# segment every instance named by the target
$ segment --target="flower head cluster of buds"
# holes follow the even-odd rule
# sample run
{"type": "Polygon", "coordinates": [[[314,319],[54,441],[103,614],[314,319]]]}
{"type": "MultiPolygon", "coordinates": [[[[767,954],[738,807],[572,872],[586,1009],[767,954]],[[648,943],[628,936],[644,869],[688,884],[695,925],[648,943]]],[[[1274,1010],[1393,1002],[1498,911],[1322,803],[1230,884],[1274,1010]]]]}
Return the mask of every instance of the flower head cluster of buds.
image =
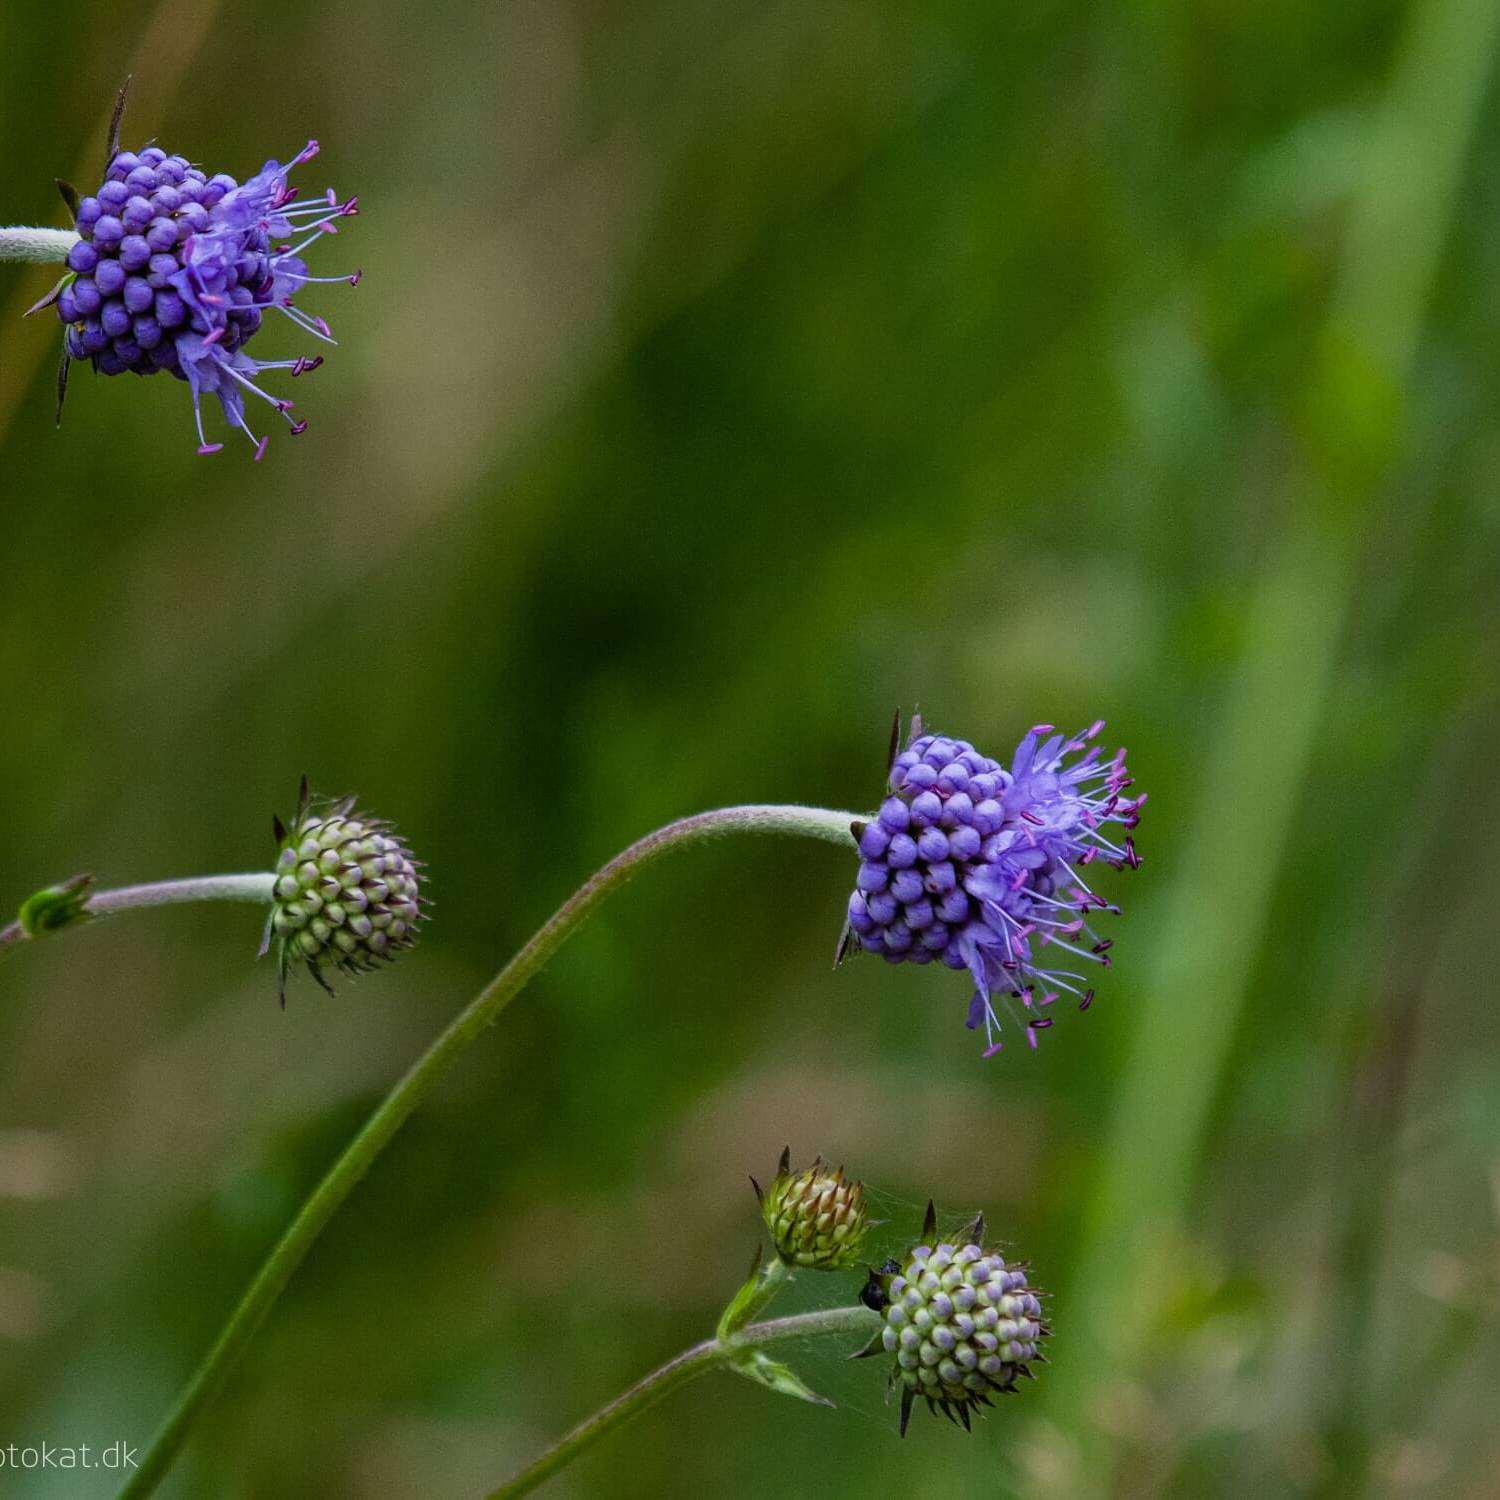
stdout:
{"type": "Polygon", "coordinates": [[[333,192],[302,204],[287,175],[319,152],[312,140],[288,164],[271,161],[242,184],[227,174],[208,175],[185,159],[152,144],[139,152],[112,150],[101,186],[76,204],[78,239],[67,258],[73,277],[57,294],[56,309],[66,327],[65,352],[104,374],[170,372],[191,387],[201,453],[217,452],[223,445],[209,442],[202,426],[201,397],[216,395],[228,421],[247,435],[259,459],[268,440],[255,434],[245,416],[245,395],[267,402],[298,435],[308,424],[291,416],[292,402],[269,394],[259,383],[262,371],[286,369],[295,377],[318,367],[322,356],[260,361],[244,352],[266,312],[275,310],[321,343],[334,342],[326,321],[300,308],[295,297],[310,281],[359,282],[359,272],[329,277],[312,277],[301,255],[357,209],[357,199],[342,200],[333,192]]]}
{"type": "Polygon", "coordinates": [[[1119,910],[1093,892],[1081,871],[1097,858],[1121,869],[1139,864],[1131,835],[1146,797],[1125,795],[1131,784],[1122,749],[1107,759],[1094,741],[1103,723],[1069,737],[1039,724],[1023,737],[1008,769],[962,740],[926,733],[914,717],[906,746],[891,757],[890,792],[873,821],[854,825],[861,861],[841,955],[856,944],[893,962],[940,963],[969,973],[975,985],[967,1025],[985,1027],[989,1055],[1000,1048],[994,1000],[1006,999],[1034,1047],[1038,1033],[1054,1024],[1048,1009],[1065,991],[1086,1011],[1094,994],[1082,972],[1050,965],[1047,948],[1082,962],[1107,966],[1112,940],[1102,939],[1089,922],[1094,912],[1119,910]]]}
{"type": "Polygon", "coordinates": [[[789,1147],[781,1157],[776,1177],[765,1190],[752,1178],[769,1234],[780,1258],[792,1266],[823,1270],[841,1270],[856,1263],[868,1228],[862,1183],[846,1179],[843,1168],[829,1170],[819,1157],[806,1170],[791,1171],[789,1147]]]}
{"type": "Polygon", "coordinates": [[[273,903],[261,952],[265,952],[274,937],[278,944],[284,1004],[285,977],[291,964],[302,961],[324,989],[330,987],[321,967],[328,962],[349,975],[369,971],[415,943],[424,905],[416,861],[388,823],[358,812],[353,797],[322,808],[314,808],[303,780],[297,815],[289,828],[274,820],[278,847],[273,903]]]}
{"type": "Polygon", "coordinates": [[[934,1205],[929,1202],[919,1242],[900,1259],[871,1272],[861,1300],[881,1314],[884,1325],[866,1354],[883,1352],[896,1356],[891,1385],[901,1389],[900,1431],[905,1435],[912,1406],[918,1398],[968,1429],[973,1407],[991,1405],[990,1396],[1014,1392],[1019,1377],[1032,1378],[1031,1362],[1045,1361],[1038,1344],[1048,1332],[1037,1291],[1029,1287],[1023,1266],[1008,1263],[997,1250],[984,1248],[985,1227],[982,1214],[951,1241],[938,1238],[934,1205]]]}

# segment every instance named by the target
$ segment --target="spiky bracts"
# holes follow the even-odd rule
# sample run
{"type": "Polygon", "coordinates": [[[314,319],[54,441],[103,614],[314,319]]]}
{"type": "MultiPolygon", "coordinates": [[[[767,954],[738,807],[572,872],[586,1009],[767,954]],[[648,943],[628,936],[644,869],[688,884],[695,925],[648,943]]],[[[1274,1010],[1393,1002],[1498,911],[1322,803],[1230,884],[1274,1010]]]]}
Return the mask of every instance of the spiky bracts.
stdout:
{"type": "Polygon", "coordinates": [[[1146,797],[1124,795],[1131,784],[1122,749],[1105,761],[1099,746],[1089,746],[1104,724],[1069,738],[1039,724],[1022,739],[1008,770],[961,740],[925,733],[914,716],[905,748],[900,750],[899,714],[892,740],[890,790],[875,820],[853,826],[862,859],[840,957],[857,945],[892,962],[940,963],[970,973],[975,986],[966,1024],[985,1027],[988,1056],[1000,1048],[994,1000],[1004,1000],[1034,1046],[1039,1033],[1054,1024],[1048,1008],[1066,991],[1086,1011],[1095,993],[1082,972],[1051,966],[1049,947],[1087,964],[1108,965],[1112,940],[1102,939],[1088,921],[1094,912],[1119,910],[1092,891],[1080,872],[1098,857],[1119,869],[1140,864],[1131,836],[1146,797]],[[1110,824],[1126,831],[1112,836],[1110,824]]]}
{"type": "Polygon", "coordinates": [[[973,1407],[991,1405],[991,1395],[1012,1393],[1020,1377],[1032,1378],[1031,1362],[1044,1360],[1037,1346],[1048,1332],[1037,1291],[1029,1287],[1023,1266],[1007,1262],[998,1250],[984,1248],[985,1226],[982,1214],[951,1241],[938,1238],[935,1207],[929,1202],[918,1243],[903,1257],[871,1272],[861,1299],[881,1314],[885,1325],[864,1355],[883,1351],[896,1357],[891,1386],[901,1389],[900,1431],[905,1434],[913,1404],[919,1399],[968,1429],[973,1407]]]}
{"type": "Polygon", "coordinates": [[[315,808],[303,778],[297,814],[289,828],[275,818],[274,829],[278,842],[274,899],[262,952],[274,937],[278,941],[283,1003],[287,970],[300,961],[326,990],[331,988],[322,970],[326,962],[351,975],[370,970],[415,942],[424,904],[420,891],[418,864],[388,823],[358,812],[354,797],[315,808]]]}
{"type": "Polygon", "coordinates": [[[267,312],[276,311],[321,343],[334,343],[327,322],[299,306],[298,296],[308,284],[321,281],[358,284],[360,272],[320,277],[310,275],[302,253],[358,210],[356,198],[340,199],[333,189],[305,203],[288,183],[289,172],[318,155],[318,142],[310,141],[288,164],[269,161],[244,183],[223,172],[210,176],[184,158],[151,144],[138,152],[117,149],[123,90],[111,134],[103,182],[95,193],[73,201],[79,241],[67,256],[70,274],[53,292],[58,314],[65,326],[65,359],[87,359],[102,375],[170,373],[190,384],[201,454],[219,450],[204,434],[200,405],[203,394],[216,395],[227,421],[247,435],[259,459],[268,444],[246,421],[245,396],[266,402],[298,435],[308,424],[291,416],[293,401],[272,395],[259,384],[263,372],[285,370],[298,377],[322,364],[322,356],[260,361],[243,352],[267,312]]]}
{"type": "Polygon", "coordinates": [[[806,1170],[791,1171],[789,1147],[782,1154],[776,1176],[764,1192],[755,1178],[751,1179],[761,1203],[763,1217],[779,1257],[790,1265],[821,1270],[844,1269],[856,1263],[868,1227],[862,1183],[846,1179],[843,1166],[830,1170],[818,1157],[806,1170]]]}

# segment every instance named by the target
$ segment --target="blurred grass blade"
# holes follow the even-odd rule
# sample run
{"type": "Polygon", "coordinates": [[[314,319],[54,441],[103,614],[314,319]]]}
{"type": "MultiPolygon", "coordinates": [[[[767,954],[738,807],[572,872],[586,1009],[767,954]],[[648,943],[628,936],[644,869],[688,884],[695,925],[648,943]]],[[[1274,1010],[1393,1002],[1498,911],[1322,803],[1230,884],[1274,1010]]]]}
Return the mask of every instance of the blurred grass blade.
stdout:
{"type": "MultiPolygon", "coordinates": [[[[1242,654],[1199,771],[1191,840],[1180,852],[1161,943],[1148,974],[1068,1302],[1071,1358],[1057,1366],[1049,1389],[1054,1417],[1088,1452],[1104,1385],[1132,1380],[1148,1355],[1140,1313],[1154,1304],[1139,1291],[1165,1273],[1167,1248],[1180,1241],[1209,1117],[1267,932],[1271,901],[1334,677],[1365,536],[1379,526],[1378,501],[1398,459],[1401,392],[1410,375],[1439,257],[1488,78],[1500,11],[1498,0],[1428,0],[1413,10],[1354,209],[1318,371],[1302,403],[1308,481],[1280,541],[1272,547],[1251,608],[1242,654]]],[[[1094,1451],[1088,1472],[1104,1476],[1094,1451]]]]}

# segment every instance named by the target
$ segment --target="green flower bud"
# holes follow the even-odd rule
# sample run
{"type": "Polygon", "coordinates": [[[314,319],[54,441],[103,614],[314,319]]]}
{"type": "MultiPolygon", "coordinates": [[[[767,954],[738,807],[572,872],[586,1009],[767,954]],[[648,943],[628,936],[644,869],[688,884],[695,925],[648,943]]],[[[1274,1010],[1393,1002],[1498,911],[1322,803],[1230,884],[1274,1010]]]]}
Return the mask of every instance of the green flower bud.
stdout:
{"type": "Polygon", "coordinates": [[[789,1147],[782,1156],[776,1178],[764,1193],[755,1183],[767,1227],[779,1256],[790,1265],[822,1270],[840,1270],[856,1263],[867,1226],[862,1183],[846,1181],[842,1167],[830,1172],[819,1159],[803,1171],[791,1173],[789,1147]]]}
{"type": "Polygon", "coordinates": [[[314,810],[304,779],[296,818],[290,828],[274,820],[279,849],[275,867],[276,881],[265,943],[277,939],[284,997],[285,976],[292,963],[303,962],[322,987],[332,990],[321,969],[326,962],[351,975],[367,971],[415,942],[424,902],[419,892],[418,864],[388,824],[359,813],[352,798],[314,810]]]}
{"type": "Polygon", "coordinates": [[[18,923],[27,936],[33,938],[86,919],[88,914],[86,909],[95,877],[84,873],[58,885],[45,888],[35,893],[24,902],[18,914],[18,923]]]}
{"type": "Polygon", "coordinates": [[[935,1208],[929,1203],[919,1243],[903,1257],[872,1271],[861,1300],[881,1314],[885,1325],[865,1353],[895,1355],[892,1385],[901,1389],[900,1431],[904,1436],[915,1399],[969,1428],[972,1407],[989,1405],[991,1393],[1013,1393],[1018,1377],[1032,1378],[1031,1361],[1046,1362],[1038,1343],[1048,1333],[1037,1292],[1028,1286],[1024,1268],[981,1246],[985,1231],[983,1216],[950,1241],[937,1238],[935,1208]]]}

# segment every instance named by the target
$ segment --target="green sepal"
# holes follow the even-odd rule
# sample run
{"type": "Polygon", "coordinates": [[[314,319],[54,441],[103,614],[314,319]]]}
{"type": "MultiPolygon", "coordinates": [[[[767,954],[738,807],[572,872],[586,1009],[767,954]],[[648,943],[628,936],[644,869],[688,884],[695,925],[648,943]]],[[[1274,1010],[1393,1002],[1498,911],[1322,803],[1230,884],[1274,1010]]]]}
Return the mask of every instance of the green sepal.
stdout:
{"type": "Polygon", "coordinates": [[[58,885],[38,890],[22,904],[18,916],[19,924],[28,937],[34,938],[87,919],[89,915],[85,908],[94,877],[84,873],[58,885]]]}
{"type": "Polygon", "coordinates": [[[77,280],[78,273],[69,270],[54,285],[48,293],[26,310],[22,317],[28,317],[54,304],[60,297],[64,290],[77,280]]]}
{"type": "Polygon", "coordinates": [[[724,1309],[717,1326],[716,1335],[721,1342],[727,1342],[744,1326],[764,1304],[762,1293],[766,1273],[763,1266],[764,1246],[757,1246],[747,1279],[724,1309]]]}
{"type": "Polygon", "coordinates": [[[835,1404],[811,1389],[787,1366],[772,1359],[761,1350],[745,1350],[731,1356],[727,1362],[729,1368],[751,1380],[779,1393],[816,1404],[831,1407],[835,1404]]]}

